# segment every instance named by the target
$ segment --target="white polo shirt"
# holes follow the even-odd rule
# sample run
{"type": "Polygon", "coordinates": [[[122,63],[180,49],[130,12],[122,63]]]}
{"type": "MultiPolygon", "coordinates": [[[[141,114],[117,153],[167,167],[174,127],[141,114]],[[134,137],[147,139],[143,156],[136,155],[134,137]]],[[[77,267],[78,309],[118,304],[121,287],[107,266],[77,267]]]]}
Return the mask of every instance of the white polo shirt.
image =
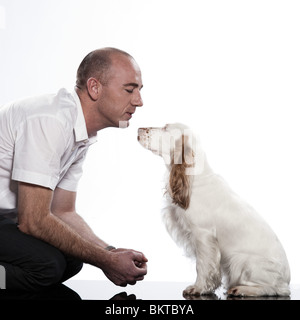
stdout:
{"type": "Polygon", "coordinates": [[[76,192],[78,182],[82,174],[82,164],[89,146],[96,141],[96,136],[88,137],[85,121],[80,101],[76,92],[70,93],[65,89],[61,89],[58,93],[29,98],[14,102],[0,107],[0,215],[10,212],[16,212],[17,204],[17,187],[18,181],[43,186],[53,190],[57,187],[76,192]]]}

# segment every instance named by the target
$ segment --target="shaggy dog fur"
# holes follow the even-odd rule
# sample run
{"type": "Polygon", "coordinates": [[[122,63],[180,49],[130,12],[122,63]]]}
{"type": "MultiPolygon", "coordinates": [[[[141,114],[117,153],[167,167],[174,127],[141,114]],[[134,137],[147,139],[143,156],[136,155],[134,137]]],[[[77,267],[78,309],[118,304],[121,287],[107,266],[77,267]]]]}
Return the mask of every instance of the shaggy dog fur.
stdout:
{"type": "Polygon", "coordinates": [[[168,231],[175,241],[184,247],[186,253],[196,259],[197,278],[195,283],[184,290],[184,295],[203,295],[212,294],[221,284],[223,275],[228,295],[239,296],[290,296],[289,284],[290,280],[290,273],[289,266],[285,252],[277,237],[269,226],[255,210],[235,193],[231,189],[222,177],[214,173],[208,164],[205,154],[190,129],[182,124],[173,124],[160,128],[140,128],[138,132],[138,139],[141,145],[158,155],[162,156],[168,169],[167,194],[168,205],[164,210],[164,220],[168,231]]]}

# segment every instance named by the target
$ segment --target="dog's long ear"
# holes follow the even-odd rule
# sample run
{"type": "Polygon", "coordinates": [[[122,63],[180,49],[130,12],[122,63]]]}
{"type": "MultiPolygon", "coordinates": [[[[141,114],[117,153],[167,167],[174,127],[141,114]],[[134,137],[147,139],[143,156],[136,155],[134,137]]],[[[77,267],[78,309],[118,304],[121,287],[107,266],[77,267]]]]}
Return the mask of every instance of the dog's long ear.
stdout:
{"type": "Polygon", "coordinates": [[[180,144],[177,148],[175,147],[174,155],[172,161],[169,179],[169,192],[172,199],[175,204],[186,210],[190,204],[190,189],[191,177],[186,174],[186,169],[193,166],[193,153],[192,148],[188,145],[186,136],[182,135],[182,139],[176,144],[180,144]]]}

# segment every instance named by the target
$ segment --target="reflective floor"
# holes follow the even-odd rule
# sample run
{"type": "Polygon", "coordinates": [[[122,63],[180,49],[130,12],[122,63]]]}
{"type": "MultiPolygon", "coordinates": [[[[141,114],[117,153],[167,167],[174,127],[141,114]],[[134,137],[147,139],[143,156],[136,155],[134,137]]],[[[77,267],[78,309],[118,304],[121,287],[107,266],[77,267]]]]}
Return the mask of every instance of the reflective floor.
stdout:
{"type": "MultiPolygon", "coordinates": [[[[151,282],[143,281],[138,283],[134,286],[127,286],[126,288],[118,287],[107,281],[79,280],[69,280],[61,285],[46,291],[37,293],[10,292],[7,290],[0,290],[0,300],[137,300],[185,300],[182,294],[182,292],[190,283],[178,282],[151,282]]],[[[291,285],[291,297],[274,297],[244,298],[232,298],[227,296],[222,288],[218,289],[214,295],[197,297],[196,300],[282,300],[300,300],[300,285],[291,285]]]]}
{"type": "MultiPolygon", "coordinates": [[[[82,299],[95,300],[124,299],[127,295],[128,299],[157,300],[186,300],[182,294],[183,290],[191,283],[177,282],[150,282],[145,281],[137,283],[135,286],[128,286],[125,288],[118,287],[107,281],[90,281],[69,280],[65,284],[77,292],[82,299]]],[[[234,299],[238,300],[241,299],[245,300],[248,299],[253,300],[256,298],[231,298],[227,297],[225,289],[221,288],[216,291],[214,295],[195,297],[193,298],[197,300],[225,300],[234,299]]],[[[256,299],[260,300],[300,300],[300,285],[292,285],[291,288],[292,293],[290,297],[262,297],[256,299]]]]}

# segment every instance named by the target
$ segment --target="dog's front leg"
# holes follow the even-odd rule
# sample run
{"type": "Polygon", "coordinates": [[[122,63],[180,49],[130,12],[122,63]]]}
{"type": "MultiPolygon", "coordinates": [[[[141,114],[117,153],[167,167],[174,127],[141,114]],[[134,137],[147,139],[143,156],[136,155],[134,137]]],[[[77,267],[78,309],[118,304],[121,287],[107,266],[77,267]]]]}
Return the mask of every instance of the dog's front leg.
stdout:
{"type": "Polygon", "coordinates": [[[221,255],[217,240],[215,234],[214,230],[198,229],[195,238],[193,239],[194,243],[194,247],[196,256],[196,262],[197,278],[195,284],[186,288],[183,293],[184,296],[192,295],[197,296],[211,294],[221,285],[221,276],[220,265],[221,255]]]}

